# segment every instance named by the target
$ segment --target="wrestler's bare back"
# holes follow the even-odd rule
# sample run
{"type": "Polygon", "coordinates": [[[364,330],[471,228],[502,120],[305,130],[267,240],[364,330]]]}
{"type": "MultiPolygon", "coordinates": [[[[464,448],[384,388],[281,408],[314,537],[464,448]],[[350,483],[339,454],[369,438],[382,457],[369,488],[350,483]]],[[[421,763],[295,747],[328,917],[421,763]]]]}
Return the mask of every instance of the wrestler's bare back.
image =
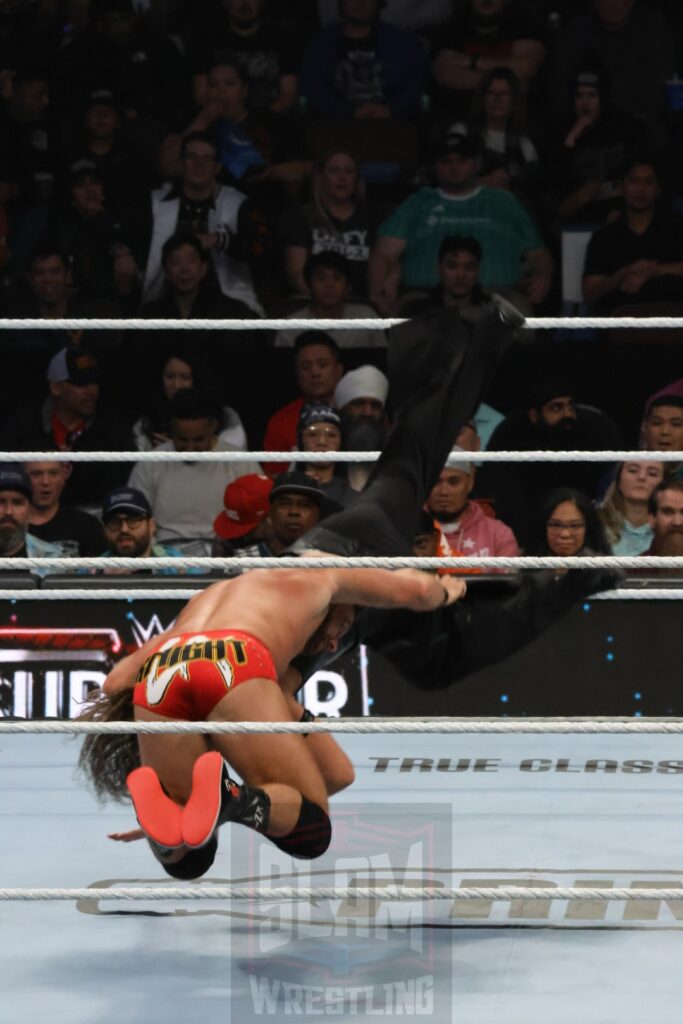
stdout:
{"type": "Polygon", "coordinates": [[[269,650],[280,674],[285,670],[294,656],[301,651],[307,640],[325,618],[335,591],[329,570],[301,571],[276,570],[271,572],[265,571],[254,571],[215,585],[191,600],[174,623],[173,632],[232,629],[249,633],[262,642],[269,650]]]}
{"type": "Polygon", "coordinates": [[[411,570],[393,571],[368,569],[337,569],[283,570],[254,570],[230,580],[214,584],[191,599],[179,615],[171,629],[147,642],[143,647],[117,664],[107,678],[103,689],[108,693],[132,685],[138,670],[152,651],[173,635],[208,631],[233,630],[249,633],[264,644],[270,652],[279,675],[283,675],[292,659],[301,652],[311,636],[325,620],[331,604],[358,604],[369,607],[410,608],[416,611],[429,611],[444,603],[452,603],[465,593],[464,581],[448,577],[439,580],[424,573],[411,570]]]}

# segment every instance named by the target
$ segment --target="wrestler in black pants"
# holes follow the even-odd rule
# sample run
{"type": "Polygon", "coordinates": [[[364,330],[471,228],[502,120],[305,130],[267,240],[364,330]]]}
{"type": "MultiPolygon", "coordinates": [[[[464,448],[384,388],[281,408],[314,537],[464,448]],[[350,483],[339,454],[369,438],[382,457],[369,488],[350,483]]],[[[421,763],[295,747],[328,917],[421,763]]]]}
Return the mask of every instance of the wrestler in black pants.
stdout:
{"type": "Polygon", "coordinates": [[[502,354],[512,341],[514,326],[504,321],[495,306],[473,325],[462,319],[456,310],[442,309],[390,329],[388,356],[389,395],[395,410],[394,424],[386,444],[361,494],[344,510],[328,518],[298,541],[292,550],[300,552],[310,547],[341,555],[410,555],[420,512],[445,463],[461,429],[472,416],[502,354]]]}
{"type": "MultiPolygon", "coordinates": [[[[448,457],[459,432],[473,414],[503,352],[511,342],[516,323],[493,308],[472,325],[452,310],[441,310],[389,330],[389,361],[390,397],[397,412],[389,439],[361,495],[346,509],[330,517],[299,540],[292,550],[316,549],[341,556],[410,554],[419,514],[448,457]]],[[[407,680],[420,689],[442,688],[483,667],[501,660],[534,638],[589,594],[614,587],[618,575],[600,570],[574,570],[557,579],[552,572],[531,571],[482,586],[476,581],[463,601],[428,614],[367,609],[359,612],[356,627],[346,638],[344,651],[361,641],[384,655],[407,680]]],[[[304,679],[339,654],[312,659],[302,656],[295,661],[304,679]]]]}

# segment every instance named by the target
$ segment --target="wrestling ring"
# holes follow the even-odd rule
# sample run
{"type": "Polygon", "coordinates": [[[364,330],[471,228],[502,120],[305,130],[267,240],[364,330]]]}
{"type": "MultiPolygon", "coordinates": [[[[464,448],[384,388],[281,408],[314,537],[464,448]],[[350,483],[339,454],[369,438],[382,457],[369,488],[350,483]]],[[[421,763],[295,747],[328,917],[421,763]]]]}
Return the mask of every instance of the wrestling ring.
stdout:
{"type": "MultiPolygon", "coordinates": [[[[0,897],[3,926],[3,1020],[58,1024],[224,1024],[307,1018],[365,1022],[378,1017],[478,1024],[671,1023],[679,1021],[683,982],[678,967],[683,940],[682,718],[587,718],[330,719],[313,723],[93,723],[0,719],[0,897]],[[143,843],[114,844],[106,836],[135,825],[130,807],[98,803],[76,776],[79,734],[93,732],[331,732],[340,733],[358,781],[332,800],[333,842],[326,854],[312,862],[295,861],[249,829],[223,828],[215,866],[201,882],[171,885],[143,843]]],[[[367,559],[169,559],[171,567],[244,568],[360,565],[475,568],[606,567],[683,569],[683,558],[604,558],[367,559]]],[[[683,457],[671,452],[569,453],[477,453],[477,460],[676,460],[683,457]]],[[[0,588],[2,601],[131,600],[129,589],[24,590],[0,588]]],[[[142,559],[0,559],[0,569],[144,568],[142,559]]],[[[12,453],[2,454],[2,461],[118,459],[125,461],[183,458],[182,453],[12,453]]],[[[527,321],[529,327],[683,326],[671,318],[626,321],[545,318],[527,321]]],[[[154,321],[24,321],[3,321],[6,328],[155,327],[154,321]]],[[[680,600],[683,588],[623,588],[591,600],[680,600]]],[[[197,590],[175,584],[133,593],[136,600],[191,597],[197,590]]],[[[234,323],[163,321],[165,329],[233,327],[234,323]]],[[[377,453],[338,453],[346,461],[372,460],[377,453]]],[[[246,326],[301,326],[289,321],[256,321],[246,326]]],[[[231,453],[194,453],[192,458],[227,460],[231,453]]],[[[292,453],[267,453],[267,459],[289,461],[292,453]]],[[[370,320],[365,325],[383,328],[399,321],[370,320]]],[[[264,452],[239,453],[239,458],[260,459],[264,452]]]]}

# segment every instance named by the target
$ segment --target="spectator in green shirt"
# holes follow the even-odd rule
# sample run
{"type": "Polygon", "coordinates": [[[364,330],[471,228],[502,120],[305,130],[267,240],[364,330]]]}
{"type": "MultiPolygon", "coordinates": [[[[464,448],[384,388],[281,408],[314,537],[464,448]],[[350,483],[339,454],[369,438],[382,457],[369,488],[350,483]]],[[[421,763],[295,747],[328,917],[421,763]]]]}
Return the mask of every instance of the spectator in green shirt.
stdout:
{"type": "Polygon", "coordinates": [[[472,236],[480,243],[483,253],[480,281],[485,289],[514,289],[534,305],[543,301],[551,285],[553,261],[527,211],[509,191],[477,185],[478,159],[476,140],[460,135],[451,135],[434,149],[435,186],[422,188],[402,203],[380,227],[369,265],[371,299],[380,312],[386,315],[392,308],[401,287],[412,289],[431,289],[439,283],[438,257],[440,245],[445,237],[456,234],[472,236]]]}

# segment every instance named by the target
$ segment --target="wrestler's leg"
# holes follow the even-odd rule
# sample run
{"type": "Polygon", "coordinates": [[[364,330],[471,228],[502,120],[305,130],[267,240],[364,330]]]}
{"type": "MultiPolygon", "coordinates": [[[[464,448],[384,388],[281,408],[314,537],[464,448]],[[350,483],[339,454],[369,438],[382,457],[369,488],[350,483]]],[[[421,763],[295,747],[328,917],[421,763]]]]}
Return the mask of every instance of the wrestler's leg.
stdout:
{"type": "MultiPolygon", "coordinates": [[[[222,762],[200,757],[207,747],[202,736],[143,736],[143,767],[128,778],[139,821],[149,838],[151,848],[168,873],[181,878],[197,877],[210,867],[216,852],[215,826],[230,819],[262,831],[286,852],[305,857],[317,856],[326,849],[331,835],[325,782],[302,735],[214,735],[214,746],[243,779],[242,787],[229,782],[222,762]],[[163,785],[179,800],[190,796],[183,813],[162,791],[163,785]],[[204,787],[193,804],[190,783],[204,787]]],[[[218,703],[208,717],[216,721],[258,720],[278,722],[292,719],[285,696],[273,681],[256,679],[240,685],[218,703]]],[[[142,708],[135,708],[138,720],[161,720],[158,716],[142,708]]]]}
{"type": "MultiPolygon", "coordinates": [[[[139,734],[138,741],[141,764],[145,770],[152,769],[153,774],[136,773],[137,786],[132,792],[140,824],[147,833],[144,807],[149,804],[156,819],[160,805],[166,805],[166,819],[169,837],[168,846],[148,838],[151,850],[170,875],[184,879],[199,877],[211,864],[195,863],[198,857],[180,841],[181,827],[180,810],[175,814],[170,804],[184,805],[191,793],[193,767],[198,758],[210,749],[208,737],[198,734],[170,735],[149,735],[139,734]],[[178,836],[172,836],[176,828],[178,836]]],[[[135,706],[135,721],[173,721],[139,706],[135,706]]]]}
{"type": "MultiPolygon", "coordinates": [[[[352,785],[355,779],[355,771],[350,760],[331,734],[323,733],[313,733],[305,736],[306,746],[313,757],[325,783],[328,796],[333,795],[352,785]]],[[[286,696],[292,720],[297,722],[302,720],[302,706],[293,696],[286,696]]]]}
{"type": "MultiPolygon", "coordinates": [[[[286,835],[296,824],[303,796],[327,811],[327,791],[323,777],[303,736],[294,734],[261,734],[241,735],[214,735],[213,742],[215,747],[246,783],[260,788],[269,796],[271,804],[269,835],[286,835]]],[[[292,716],[286,699],[279,687],[270,680],[254,679],[237,687],[220,701],[209,715],[211,721],[248,721],[281,722],[291,720],[292,716]]]]}
{"type": "Polygon", "coordinates": [[[393,343],[395,368],[390,367],[391,388],[396,383],[400,397],[407,398],[398,411],[389,438],[363,492],[348,508],[328,518],[293,545],[295,552],[313,548],[346,555],[361,552],[392,555],[409,553],[420,510],[445,462],[459,431],[475,410],[483,387],[491,375],[505,346],[513,338],[514,326],[503,321],[497,311],[491,308],[474,327],[449,310],[393,328],[390,333],[390,357],[393,343]],[[409,374],[412,380],[412,389],[405,385],[409,374]]]}
{"type": "MultiPolygon", "coordinates": [[[[217,735],[212,737],[212,744],[244,781],[265,791],[271,800],[270,831],[273,835],[287,834],[295,824],[303,795],[327,810],[327,789],[322,775],[302,735],[270,734],[246,735],[217,735]]],[[[206,736],[185,734],[176,736],[162,735],[140,735],[141,763],[153,769],[170,798],[180,805],[185,804],[191,792],[193,767],[198,758],[209,749],[206,736]]],[[[265,721],[278,722],[292,720],[292,715],[286,699],[277,686],[271,680],[251,680],[238,687],[219,702],[208,717],[214,721],[265,721]]],[[[165,721],[170,720],[136,706],[136,720],[165,721]]]]}
{"type": "MultiPolygon", "coordinates": [[[[167,735],[149,735],[139,734],[138,739],[141,764],[153,768],[158,775],[168,796],[177,804],[182,805],[187,801],[191,790],[192,769],[197,759],[211,748],[210,737],[199,734],[167,735]]],[[[171,721],[174,720],[154,713],[140,706],[135,706],[135,721],[171,721]]]]}

